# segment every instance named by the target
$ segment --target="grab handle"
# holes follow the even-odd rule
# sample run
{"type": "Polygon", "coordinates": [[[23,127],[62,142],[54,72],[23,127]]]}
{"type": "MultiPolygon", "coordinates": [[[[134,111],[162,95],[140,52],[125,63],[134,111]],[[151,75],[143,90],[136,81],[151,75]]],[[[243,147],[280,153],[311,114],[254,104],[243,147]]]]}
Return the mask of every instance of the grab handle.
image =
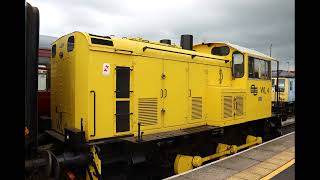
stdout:
{"type": "Polygon", "coordinates": [[[94,120],[93,118],[94,124],[94,131],[93,135],[89,135],[92,137],[94,137],[96,133],[96,95],[95,90],[94,92],[93,90],[89,92],[94,94],[94,120]]]}

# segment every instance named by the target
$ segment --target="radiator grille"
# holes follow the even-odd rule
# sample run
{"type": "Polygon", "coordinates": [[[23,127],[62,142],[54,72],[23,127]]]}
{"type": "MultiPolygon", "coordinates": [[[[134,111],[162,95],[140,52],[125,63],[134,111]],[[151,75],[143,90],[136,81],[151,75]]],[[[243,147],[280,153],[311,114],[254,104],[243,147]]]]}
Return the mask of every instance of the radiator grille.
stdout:
{"type": "Polygon", "coordinates": [[[202,97],[192,97],[192,119],[202,119],[202,97]]]}
{"type": "Polygon", "coordinates": [[[224,104],[224,118],[227,118],[232,117],[232,96],[224,96],[224,102],[223,100],[224,104]]]}
{"type": "Polygon", "coordinates": [[[157,118],[158,112],[157,114],[158,106],[157,108],[158,103],[157,102],[157,98],[139,98],[138,103],[138,120],[141,124],[141,126],[146,126],[153,125],[157,124],[157,118]]]}
{"type": "Polygon", "coordinates": [[[236,110],[235,115],[238,116],[242,116],[243,114],[243,96],[236,96],[236,110]]]}

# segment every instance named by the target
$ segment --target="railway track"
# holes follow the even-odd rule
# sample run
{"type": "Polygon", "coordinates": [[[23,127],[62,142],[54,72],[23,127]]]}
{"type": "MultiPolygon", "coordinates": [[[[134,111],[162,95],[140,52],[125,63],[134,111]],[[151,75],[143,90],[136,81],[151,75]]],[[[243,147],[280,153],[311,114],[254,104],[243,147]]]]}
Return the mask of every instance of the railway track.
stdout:
{"type": "Polygon", "coordinates": [[[281,131],[282,135],[284,135],[292,132],[295,131],[295,117],[290,117],[292,118],[289,118],[285,121],[282,123],[282,127],[280,131],[281,131]]]}

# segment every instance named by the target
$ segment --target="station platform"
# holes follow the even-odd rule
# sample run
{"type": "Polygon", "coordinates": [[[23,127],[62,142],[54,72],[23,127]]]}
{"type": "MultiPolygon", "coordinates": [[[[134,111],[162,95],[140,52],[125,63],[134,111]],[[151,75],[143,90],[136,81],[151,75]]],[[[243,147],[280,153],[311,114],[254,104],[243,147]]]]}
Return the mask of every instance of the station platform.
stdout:
{"type": "Polygon", "coordinates": [[[230,180],[259,179],[290,179],[294,178],[295,149],[295,131],[277,138],[248,149],[227,157],[207,164],[189,171],[167,178],[165,180],[217,180],[226,179],[230,180]]]}

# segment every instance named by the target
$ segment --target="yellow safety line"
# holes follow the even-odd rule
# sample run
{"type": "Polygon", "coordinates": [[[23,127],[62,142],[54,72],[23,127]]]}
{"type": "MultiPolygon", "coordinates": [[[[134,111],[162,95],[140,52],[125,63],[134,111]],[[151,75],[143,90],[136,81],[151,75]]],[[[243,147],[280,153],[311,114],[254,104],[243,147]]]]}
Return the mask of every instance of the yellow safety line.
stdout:
{"type": "Polygon", "coordinates": [[[288,168],[295,163],[295,159],[293,159],[291,160],[282,166],[277,169],[271,173],[263,177],[261,180],[268,180],[275,176],[283,171],[288,168]]]}

